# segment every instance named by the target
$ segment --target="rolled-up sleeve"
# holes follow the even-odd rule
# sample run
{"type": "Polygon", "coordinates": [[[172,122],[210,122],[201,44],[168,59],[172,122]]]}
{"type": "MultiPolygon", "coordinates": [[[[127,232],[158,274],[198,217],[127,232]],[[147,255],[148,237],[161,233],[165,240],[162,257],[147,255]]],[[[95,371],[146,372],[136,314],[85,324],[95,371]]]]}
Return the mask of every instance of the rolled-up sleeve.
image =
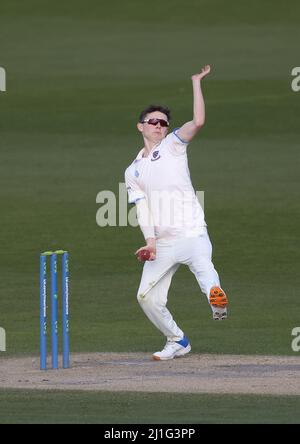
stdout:
{"type": "Polygon", "coordinates": [[[146,198],[144,193],[139,186],[132,175],[129,168],[128,168],[125,173],[125,182],[128,195],[128,202],[131,204],[135,204],[138,200],[146,198]]]}
{"type": "Polygon", "coordinates": [[[137,216],[138,222],[145,239],[146,240],[149,238],[155,238],[155,232],[153,218],[150,210],[148,206],[147,198],[132,175],[129,167],[125,173],[125,181],[128,194],[128,202],[136,204],[137,208],[137,216]]]}

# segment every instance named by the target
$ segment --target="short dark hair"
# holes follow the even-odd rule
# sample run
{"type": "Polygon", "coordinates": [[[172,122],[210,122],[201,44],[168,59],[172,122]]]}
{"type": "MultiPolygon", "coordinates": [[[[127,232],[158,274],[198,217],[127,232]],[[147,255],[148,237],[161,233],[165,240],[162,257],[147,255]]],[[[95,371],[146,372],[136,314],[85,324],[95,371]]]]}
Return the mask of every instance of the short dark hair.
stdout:
{"type": "Polygon", "coordinates": [[[139,122],[142,123],[143,123],[145,118],[147,115],[148,114],[153,112],[158,111],[166,115],[169,122],[171,119],[171,113],[169,108],[159,105],[149,105],[147,108],[142,111],[139,117],[139,122]]]}

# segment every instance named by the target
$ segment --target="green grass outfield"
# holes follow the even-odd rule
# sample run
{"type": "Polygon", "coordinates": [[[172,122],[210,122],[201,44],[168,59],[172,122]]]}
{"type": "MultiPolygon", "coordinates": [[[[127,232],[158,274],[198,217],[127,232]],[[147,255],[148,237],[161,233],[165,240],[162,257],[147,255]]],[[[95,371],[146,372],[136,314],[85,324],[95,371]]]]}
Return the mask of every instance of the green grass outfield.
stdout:
{"type": "Polygon", "coordinates": [[[39,423],[47,424],[80,423],[124,424],[158,424],[162,423],[197,424],[211,424],[215,423],[224,424],[252,424],[256,423],[263,424],[294,424],[299,422],[300,397],[246,396],[197,395],[193,394],[184,395],[180,394],[137,393],[127,392],[116,393],[100,392],[96,393],[72,391],[68,392],[18,391],[0,391],[0,424],[19,423],[20,424],[39,423]]]}
{"type": "Polygon", "coordinates": [[[187,0],[158,1],[142,4],[138,0],[84,1],[29,1],[3,0],[0,10],[0,64],[7,72],[7,93],[0,93],[0,199],[1,205],[0,258],[0,324],[7,332],[7,355],[38,353],[39,341],[39,253],[47,249],[67,248],[71,254],[71,326],[73,351],[145,351],[150,353],[163,345],[163,339],[142,314],[135,297],[142,269],[132,253],[144,243],[139,229],[128,227],[99,228],[96,223],[97,195],[100,190],[117,191],[125,170],[143,143],[134,127],[140,110],[153,101],[166,104],[173,110],[173,127],[178,126],[192,117],[192,96],[190,76],[208,62],[213,66],[212,73],[203,86],[207,107],[207,124],[189,148],[189,164],[195,189],[205,191],[206,218],[214,248],[214,262],[230,299],[230,321],[216,325],[211,320],[209,308],[192,274],[182,267],[176,275],[171,286],[169,305],[178,323],[190,337],[195,352],[216,353],[294,355],[291,346],[293,328],[299,325],[299,182],[300,94],[291,90],[291,69],[299,64],[300,6],[298,1],[255,1],[187,0]]]}

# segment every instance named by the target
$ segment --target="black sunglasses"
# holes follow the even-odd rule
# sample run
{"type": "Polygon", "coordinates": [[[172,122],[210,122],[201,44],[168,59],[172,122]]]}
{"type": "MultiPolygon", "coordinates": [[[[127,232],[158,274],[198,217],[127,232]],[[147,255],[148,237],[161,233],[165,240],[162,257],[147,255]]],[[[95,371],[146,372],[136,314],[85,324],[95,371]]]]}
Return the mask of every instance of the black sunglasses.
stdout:
{"type": "Polygon", "coordinates": [[[150,118],[152,119],[147,119],[142,122],[143,123],[148,123],[148,124],[156,126],[159,122],[161,126],[162,127],[168,127],[169,125],[169,124],[166,120],[162,119],[154,118],[150,118]]]}

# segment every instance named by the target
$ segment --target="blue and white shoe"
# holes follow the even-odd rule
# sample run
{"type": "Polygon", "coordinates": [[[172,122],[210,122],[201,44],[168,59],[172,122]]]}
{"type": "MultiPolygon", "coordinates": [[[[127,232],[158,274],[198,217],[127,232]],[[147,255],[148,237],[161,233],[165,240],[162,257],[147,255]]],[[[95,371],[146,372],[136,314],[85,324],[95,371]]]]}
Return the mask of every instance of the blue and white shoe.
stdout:
{"type": "Polygon", "coordinates": [[[156,360],[169,360],[173,359],[177,357],[181,357],[185,355],[191,351],[191,346],[189,341],[187,337],[183,336],[185,337],[182,340],[178,341],[167,341],[167,342],[164,348],[161,352],[157,352],[153,354],[153,359],[156,360]]]}

